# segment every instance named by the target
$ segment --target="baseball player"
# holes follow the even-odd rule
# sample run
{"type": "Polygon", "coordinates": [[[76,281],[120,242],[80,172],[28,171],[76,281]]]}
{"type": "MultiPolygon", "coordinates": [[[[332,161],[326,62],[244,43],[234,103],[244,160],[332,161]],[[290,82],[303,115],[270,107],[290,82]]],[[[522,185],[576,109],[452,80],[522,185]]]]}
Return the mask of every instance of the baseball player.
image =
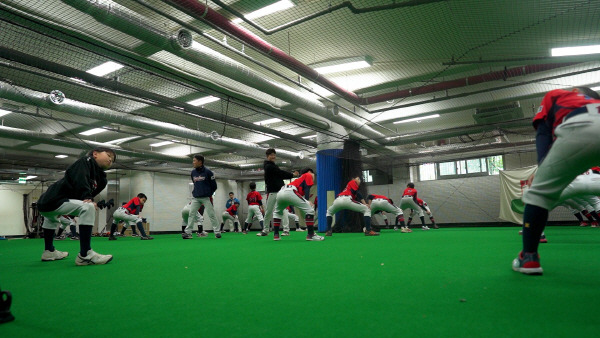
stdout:
{"type": "Polygon", "coordinates": [[[112,260],[112,255],[102,255],[93,251],[91,247],[92,230],[95,221],[97,204],[93,202],[93,198],[99,194],[107,185],[105,170],[109,169],[117,158],[115,152],[109,148],[99,147],[88,152],[86,156],[80,158],[68,167],[63,178],[52,184],[40,197],[37,204],[40,214],[45,218],[43,226],[45,249],[41,257],[41,261],[48,261],[61,260],[68,256],[68,252],[57,251],[53,245],[55,230],[60,223],[58,218],[63,215],[79,216],[80,251],[76,259],[76,265],[105,264],[112,260]]]}
{"type": "Polygon", "coordinates": [[[292,206],[288,206],[285,210],[287,211],[287,215],[284,215],[282,221],[282,225],[284,229],[284,234],[286,231],[286,227],[289,235],[290,227],[290,220],[294,222],[295,226],[295,231],[300,232],[306,231],[300,227],[299,218],[299,217],[295,212],[294,208],[292,206]]]}
{"type": "MultiPolygon", "coordinates": [[[[371,211],[371,216],[372,216],[381,211],[395,214],[395,225],[394,229],[397,230],[400,222],[401,232],[406,233],[408,228],[405,224],[404,220],[404,216],[402,210],[394,205],[392,200],[385,196],[381,195],[369,194],[366,201],[371,211]]],[[[385,220],[387,221],[387,217],[385,220]]]]}
{"type": "MultiPolygon", "coordinates": [[[[234,194],[233,192],[229,192],[229,198],[226,202],[226,204],[225,209],[228,210],[234,203],[238,203],[238,206],[242,204],[240,202],[236,197],[235,199],[234,194]]],[[[233,219],[234,224],[239,225],[239,220],[238,215],[236,210],[236,213],[233,215],[228,214],[227,216],[223,216],[228,219],[230,215],[231,216],[235,219],[233,219]]],[[[221,232],[223,232],[224,223],[221,223],[221,232]]],[[[241,231],[241,227],[239,231],[240,233],[241,231]]],[[[223,215],[226,213],[224,211],[223,215]]]]}
{"type": "MultiPolygon", "coordinates": [[[[429,230],[429,228],[425,225],[423,209],[419,206],[418,201],[417,191],[415,188],[414,183],[411,182],[407,184],[407,188],[404,191],[401,199],[399,208],[402,210],[409,209],[416,210],[419,215],[422,225],[422,230],[429,230]]],[[[410,225],[410,220],[406,226],[409,227],[410,225]]]]}
{"type": "Polygon", "coordinates": [[[230,231],[233,232],[238,232],[238,228],[240,233],[241,232],[241,228],[239,227],[239,223],[237,215],[238,211],[236,210],[238,209],[240,204],[239,201],[235,201],[227,210],[223,212],[222,216],[223,222],[222,222],[220,227],[222,232],[223,232],[224,225],[227,223],[233,223],[234,227],[232,230],[230,225],[230,231]]]}
{"type": "Polygon", "coordinates": [[[577,87],[570,90],[559,89],[548,92],[544,97],[538,111],[533,120],[533,125],[536,130],[536,144],[539,166],[529,189],[524,193],[523,200],[526,204],[523,219],[523,245],[522,250],[514,260],[512,266],[513,270],[526,274],[543,274],[538,252],[539,240],[547,221],[549,211],[569,196],[561,196],[566,187],[581,173],[598,164],[600,153],[600,138],[596,135],[600,127],[600,112],[598,108],[600,96],[588,87],[577,87]]]}
{"type": "Polygon", "coordinates": [[[276,159],[276,151],[272,148],[266,149],[266,159],[264,162],[264,174],[267,196],[267,204],[265,213],[263,230],[256,235],[259,236],[267,236],[269,232],[270,223],[272,219],[276,203],[276,198],[277,194],[284,185],[284,179],[289,179],[300,176],[297,170],[292,173],[280,169],[274,162],[276,159]]]}
{"type": "Polygon", "coordinates": [[[61,224],[55,237],[55,240],[63,240],[67,237],[63,233],[67,226],[71,227],[70,228],[71,234],[70,236],[71,240],[79,240],[79,236],[77,235],[76,228],[76,224],[75,220],[73,216],[66,215],[62,215],[58,219],[60,223],[61,224]]]}
{"type": "MultiPolygon", "coordinates": [[[[434,228],[435,229],[439,229],[439,227],[436,223],[433,216],[431,211],[426,202],[419,198],[417,198],[417,203],[422,210],[426,213],[427,213],[434,228]]],[[[407,224],[410,226],[413,217],[414,211],[412,208],[411,210],[407,224]]]]}
{"type": "MultiPolygon", "coordinates": [[[[191,213],[191,202],[188,202],[184,207],[181,212],[182,218],[182,239],[191,239],[193,235],[185,233],[185,228],[187,227],[190,211],[191,213]]],[[[195,212],[197,212],[196,216],[198,220],[198,228],[197,237],[207,237],[207,233],[203,231],[203,223],[204,217],[203,219],[204,206],[202,206],[195,212]]]]}
{"type": "Polygon", "coordinates": [[[249,228],[253,221],[254,217],[257,217],[259,221],[262,229],[264,220],[263,216],[264,210],[262,202],[262,197],[260,193],[256,191],[256,183],[252,181],[249,185],[250,191],[247,195],[246,199],[249,206],[248,210],[248,214],[244,224],[243,234],[247,234],[249,228]]]}
{"type": "Polygon", "coordinates": [[[328,208],[326,213],[327,227],[326,236],[332,236],[332,231],[333,215],[342,210],[351,210],[357,212],[363,213],[365,225],[365,236],[378,236],[379,234],[371,229],[371,210],[358,190],[361,182],[361,176],[357,175],[350,180],[343,191],[337,196],[332,205],[328,208]]]}
{"type": "Polygon", "coordinates": [[[143,218],[139,215],[142,210],[144,205],[147,200],[147,196],[140,192],[136,197],[132,198],[128,203],[116,209],[113,215],[113,221],[110,233],[109,240],[117,240],[117,236],[113,236],[117,229],[117,224],[121,221],[125,221],[121,233],[125,232],[128,225],[134,226],[136,225],[142,236],[140,240],[152,240],[154,238],[146,234],[143,225],[143,218]]]}
{"type": "Polygon", "coordinates": [[[281,224],[281,219],[284,214],[284,209],[291,205],[298,208],[303,211],[308,231],[306,241],[321,241],[325,238],[314,233],[314,208],[308,200],[310,192],[310,188],[314,183],[314,174],[313,170],[309,168],[304,168],[300,176],[289,184],[282,187],[276,196],[276,203],[275,210],[273,214],[274,232],[274,241],[280,241],[279,228],[281,224]]]}
{"type": "MultiPolygon", "coordinates": [[[[196,154],[192,161],[194,168],[191,173],[191,178],[194,188],[192,193],[193,197],[190,208],[192,210],[198,210],[203,204],[212,226],[216,238],[221,238],[220,230],[216,218],[213,205],[212,196],[217,189],[217,184],[213,172],[204,166],[204,158],[202,155],[196,154]]],[[[192,233],[193,225],[197,220],[197,213],[192,213],[188,219],[188,224],[185,230],[185,233],[190,234],[192,233]]]]}

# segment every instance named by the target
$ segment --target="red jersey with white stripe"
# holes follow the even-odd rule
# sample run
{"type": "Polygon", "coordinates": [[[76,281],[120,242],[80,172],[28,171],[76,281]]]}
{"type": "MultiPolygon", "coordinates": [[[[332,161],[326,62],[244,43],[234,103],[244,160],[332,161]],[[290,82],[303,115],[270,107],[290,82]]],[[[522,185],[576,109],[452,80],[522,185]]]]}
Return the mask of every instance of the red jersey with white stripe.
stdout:
{"type": "Polygon", "coordinates": [[[588,104],[600,103],[600,100],[594,99],[584,95],[584,94],[562,89],[557,89],[549,92],[545,95],[537,112],[533,120],[533,123],[536,128],[539,121],[547,121],[547,123],[552,123],[552,128],[553,134],[555,128],[562,123],[565,117],[574,110],[585,106],[588,104]]]}
{"type": "Polygon", "coordinates": [[[390,199],[387,197],[383,195],[370,194],[368,198],[372,196],[372,199],[382,199],[386,200],[391,204],[392,204],[390,199]]]}
{"type": "Polygon", "coordinates": [[[260,193],[256,191],[252,191],[248,193],[246,199],[249,205],[261,205],[262,203],[262,197],[260,193]]]}
{"type": "Polygon", "coordinates": [[[302,196],[305,196],[311,186],[314,185],[314,182],[312,173],[308,172],[304,174],[303,174],[299,177],[290,183],[289,185],[295,186],[297,189],[298,194],[302,196]]]}
{"type": "Polygon", "coordinates": [[[351,180],[347,185],[345,188],[338,196],[351,196],[352,200],[357,201],[357,195],[359,187],[356,181],[355,180],[351,180]]]}
{"type": "Polygon", "coordinates": [[[226,211],[232,216],[238,215],[237,214],[238,204],[232,204],[226,211]]]}
{"type": "Polygon", "coordinates": [[[127,209],[128,213],[133,215],[137,215],[142,211],[143,207],[139,198],[136,196],[123,206],[123,208],[127,209]]]}

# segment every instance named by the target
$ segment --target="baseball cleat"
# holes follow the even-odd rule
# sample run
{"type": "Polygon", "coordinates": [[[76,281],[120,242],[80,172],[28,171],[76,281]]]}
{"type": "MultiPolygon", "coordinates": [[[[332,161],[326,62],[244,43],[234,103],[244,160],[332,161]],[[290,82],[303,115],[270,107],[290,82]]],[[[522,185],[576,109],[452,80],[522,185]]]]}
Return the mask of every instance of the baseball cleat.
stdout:
{"type": "Polygon", "coordinates": [[[57,250],[53,251],[45,250],[42,255],[41,258],[42,261],[48,261],[61,260],[68,256],[68,252],[62,252],[57,250]]]}
{"type": "Polygon", "coordinates": [[[308,241],[323,241],[325,238],[322,236],[315,234],[311,235],[313,236],[307,236],[306,239],[308,241]]]}
{"type": "Polygon", "coordinates": [[[538,253],[526,253],[520,252],[517,258],[513,259],[512,268],[515,271],[530,275],[539,275],[543,274],[543,270],[540,264],[540,258],[538,253]]]}
{"type": "Polygon", "coordinates": [[[192,239],[193,237],[193,236],[190,232],[189,234],[187,233],[182,233],[182,239],[192,239]]]}
{"type": "Polygon", "coordinates": [[[284,232],[280,235],[283,236],[290,236],[290,232],[288,231],[282,231],[284,232]]]}
{"type": "Polygon", "coordinates": [[[422,226],[422,230],[429,230],[431,229],[427,226],[422,226]]]}
{"type": "Polygon", "coordinates": [[[154,238],[150,236],[143,236],[139,239],[144,240],[153,240],[154,238]]]}
{"type": "Polygon", "coordinates": [[[275,240],[273,241],[279,241],[281,239],[279,234],[275,234],[273,239],[275,240]]]}
{"type": "Polygon", "coordinates": [[[263,237],[268,235],[269,234],[262,231],[258,233],[257,232],[257,236],[259,236],[263,237]]]}
{"type": "Polygon", "coordinates": [[[365,232],[365,236],[378,236],[381,234],[372,230],[371,230],[367,232],[365,232]]]}
{"type": "Polygon", "coordinates": [[[82,266],[85,265],[98,265],[105,264],[111,261],[113,257],[112,255],[102,255],[97,253],[92,250],[88,250],[87,255],[88,256],[82,257],[80,253],[78,255],[76,261],[76,265],[82,266]]]}

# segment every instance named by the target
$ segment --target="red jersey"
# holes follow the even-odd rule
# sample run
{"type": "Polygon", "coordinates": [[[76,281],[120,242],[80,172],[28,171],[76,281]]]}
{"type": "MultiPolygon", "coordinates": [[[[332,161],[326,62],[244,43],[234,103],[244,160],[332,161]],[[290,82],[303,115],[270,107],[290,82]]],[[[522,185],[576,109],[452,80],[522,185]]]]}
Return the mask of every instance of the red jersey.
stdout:
{"type": "Polygon", "coordinates": [[[123,208],[127,209],[128,213],[133,215],[137,215],[142,211],[143,207],[139,198],[136,196],[123,206],[123,208]]]}
{"type": "Polygon", "coordinates": [[[232,204],[226,211],[232,216],[238,215],[237,214],[238,204],[232,204]]]}
{"type": "Polygon", "coordinates": [[[290,183],[289,185],[295,186],[297,189],[298,195],[308,198],[309,190],[309,189],[314,183],[313,177],[312,173],[308,172],[304,174],[303,174],[299,177],[290,183]]]}
{"type": "Polygon", "coordinates": [[[537,112],[533,120],[534,127],[540,121],[547,121],[548,123],[552,123],[552,130],[553,134],[556,127],[562,123],[565,117],[574,110],[584,107],[588,104],[600,103],[600,100],[594,99],[584,95],[584,94],[561,89],[557,89],[549,92],[545,95],[537,112]]]}
{"type": "Polygon", "coordinates": [[[347,184],[346,188],[337,196],[351,196],[352,200],[357,201],[357,197],[361,195],[358,192],[359,187],[356,181],[352,180],[347,184]]]}
{"type": "Polygon", "coordinates": [[[249,205],[262,205],[262,197],[260,193],[256,191],[252,191],[248,193],[246,199],[249,205]]]}
{"type": "Polygon", "coordinates": [[[366,198],[371,199],[382,199],[386,200],[391,204],[392,204],[390,199],[388,197],[381,195],[371,194],[366,198]]]}
{"type": "Polygon", "coordinates": [[[403,197],[408,196],[410,196],[413,197],[416,201],[417,197],[417,190],[413,188],[406,188],[403,193],[403,197]]]}
{"type": "Polygon", "coordinates": [[[424,206],[424,205],[426,206],[427,205],[422,199],[418,198],[415,200],[417,200],[417,204],[420,206],[424,206]]]}

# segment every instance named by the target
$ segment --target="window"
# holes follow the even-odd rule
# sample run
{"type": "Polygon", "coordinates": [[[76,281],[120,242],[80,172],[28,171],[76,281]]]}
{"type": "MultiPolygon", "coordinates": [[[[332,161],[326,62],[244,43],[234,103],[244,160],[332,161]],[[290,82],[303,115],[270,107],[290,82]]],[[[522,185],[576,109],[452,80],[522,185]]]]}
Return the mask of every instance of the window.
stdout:
{"type": "Polygon", "coordinates": [[[367,183],[372,182],[373,182],[373,177],[369,170],[365,170],[362,172],[363,176],[363,182],[367,183]]]}
{"type": "Polygon", "coordinates": [[[436,178],[436,171],[435,164],[433,163],[426,163],[419,166],[419,176],[421,181],[431,180],[435,180],[436,178]]]}
{"type": "Polygon", "coordinates": [[[429,180],[453,178],[492,175],[498,175],[500,170],[504,170],[503,163],[503,157],[500,155],[494,156],[464,160],[436,163],[426,163],[419,166],[419,177],[421,181],[429,180]]]}

